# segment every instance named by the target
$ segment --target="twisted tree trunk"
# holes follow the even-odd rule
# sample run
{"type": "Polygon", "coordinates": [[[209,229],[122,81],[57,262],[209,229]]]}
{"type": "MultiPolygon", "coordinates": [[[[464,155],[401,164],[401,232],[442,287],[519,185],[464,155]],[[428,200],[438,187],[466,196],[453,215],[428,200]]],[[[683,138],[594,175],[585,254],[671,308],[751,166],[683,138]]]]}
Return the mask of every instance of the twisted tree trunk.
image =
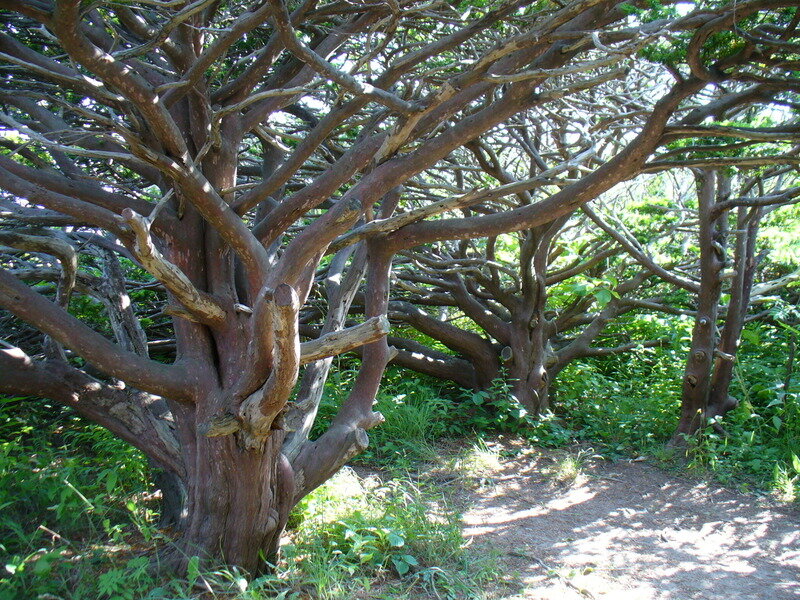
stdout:
{"type": "Polygon", "coordinates": [[[671,443],[679,446],[705,424],[714,353],[716,345],[716,328],[722,285],[721,273],[725,262],[725,246],[726,221],[713,213],[717,188],[717,174],[713,171],[706,171],[699,182],[700,188],[698,196],[700,261],[700,290],[698,296],[697,314],[683,380],[680,419],[671,443]]]}

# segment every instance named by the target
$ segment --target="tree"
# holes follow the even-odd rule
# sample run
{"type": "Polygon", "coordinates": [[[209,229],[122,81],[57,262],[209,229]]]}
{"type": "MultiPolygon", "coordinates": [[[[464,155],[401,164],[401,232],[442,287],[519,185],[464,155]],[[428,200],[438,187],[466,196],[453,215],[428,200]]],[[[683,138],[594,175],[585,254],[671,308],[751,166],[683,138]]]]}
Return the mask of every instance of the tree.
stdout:
{"type": "Polygon", "coordinates": [[[627,339],[607,348],[592,345],[614,319],[642,307],[653,293],[650,273],[626,257],[619,261],[621,250],[577,221],[564,218],[536,230],[523,231],[511,244],[519,243],[508,261],[495,247],[505,240],[494,239],[478,250],[479,244],[440,246],[435,255],[407,254],[413,260],[406,268],[396,267],[397,276],[403,283],[397,286],[400,299],[389,302],[390,317],[445,345],[459,356],[445,354],[416,341],[390,337],[390,343],[400,348],[396,362],[402,366],[478,389],[487,389],[503,367],[511,383],[513,398],[532,415],[549,408],[550,387],[557,375],[574,359],[592,356],[605,356],[643,346],[660,345],[664,340],[627,339]],[[434,314],[424,311],[423,306],[433,307],[434,314]],[[460,326],[451,321],[460,320],[460,326]]]}
{"type": "MultiPolygon", "coordinates": [[[[690,298],[687,307],[652,304],[652,308],[692,316],[694,323],[683,381],[680,419],[671,443],[681,445],[707,423],[721,417],[737,406],[738,400],[729,393],[738,349],[745,323],[749,320],[766,317],[768,313],[749,314],[753,303],[769,300],[767,295],[793,281],[797,274],[778,274],[770,278],[766,268],[769,264],[767,247],[757,251],[763,241],[758,239],[759,225],[769,213],[783,206],[796,203],[800,198],[793,167],[775,166],[758,169],[707,169],[694,171],[696,194],[683,194],[676,190],[670,194],[678,199],[670,211],[671,231],[683,241],[667,249],[661,241],[661,253],[672,254],[676,261],[668,266],[657,264],[650,256],[659,250],[649,239],[650,252],[633,236],[610,224],[607,219],[588,207],[583,209],[597,224],[620,242],[636,260],[650,268],[690,298]],[[681,196],[696,196],[696,203],[687,202],[681,196]],[[732,190],[737,188],[739,193],[734,196],[732,190]]],[[[713,165],[714,159],[707,157],[706,161],[713,165]]]]}
{"type": "MultiPolygon", "coordinates": [[[[371,408],[390,350],[385,338],[390,265],[395,252],[427,243],[532,229],[559,218],[637,172],[659,144],[672,115],[710,82],[763,79],[760,69],[798,25],[781,2],[749,2],[698,10],[688,15],[632,13],[629,4],[598,0],[555,3],[515,0],[487,8],[406,1],[379,3],[161,1],[84,3],[77,0],[0,0],[6,27],[0,38],[4,135],[0,169],[4,208],[3,268],[0,272],[0,305],[46,336],[41,346],[28,336],[0,352],[2,391],[61,400],[133,444],[184,485],[186,496],[173,563],[179,566],[194,554],[259,572],[274,555],[291,506],[368,445],[366,431],[383,420],[371,408]],[[672,79],[654,83],[647,104],[619,120],[627,132],[616,153],[580,178],[526,206],[494,214],[434,218],[492,196],[446,199],[395,215],[399,186],[433,177],[453,152],[519,113],[627,75],[619,66],[648,43],[670,35],[684,35],[687,67],[671,65],[672,79]],[[325,432],[314,441],[306,439],[324,367],[291,399],[301,366],[363,345],[363,360],[354,387],[325,432]],[[342,330],[353,283],[330,293],[326,334],[301,344],[299,312],[313,296],[317,266],[330,259],[365,283],[365,322],[342,330]],[[95,328],[77,317],[72,298],[90,292],[102,268],[111,287],[95,328]],[[708,38],[744,18],[766,23],[753,42],[706,45],[708,38]],[[154,319],[176,349],[172,364],[150,359],[145,320],[154,319]],[[352,258],[327,254],[359,242],[352,258]],[[57,280],[55,294],[37,284],[57,280]]],[[[773,98],[785,89],[771,75],[763,85],[773,98]]]]}

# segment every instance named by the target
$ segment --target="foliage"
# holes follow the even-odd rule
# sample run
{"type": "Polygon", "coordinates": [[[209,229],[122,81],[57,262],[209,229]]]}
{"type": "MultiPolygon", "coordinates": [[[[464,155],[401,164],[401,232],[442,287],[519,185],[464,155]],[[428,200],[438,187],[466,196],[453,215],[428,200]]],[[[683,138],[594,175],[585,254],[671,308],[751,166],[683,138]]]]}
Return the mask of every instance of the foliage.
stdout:
{"type": "MultiPolygon", "coordinates": [[[[114,436],[107,430],[77,417],[72,411],[48,403],[34,402],[25,398],[0,398],[0,554],[4,567],[0,575],[0,586],[13,598],[31,598],[33,593],[62,593],[67,586],[76,590],[77,597],[98,585],[114,598],[127,598],[112,573],[98,578],[72,564],[79,562],[97,566],[108,562],[102,551],[82,546],[109,538],[112,544],[124,543],[135,531],[141,537],[140,529],[148,526],[154,515],[150,499],[148,467],[140,453],[114,436]]],[[[136,578],[131,566],[127,578],[136,578]]]]}
{"type": "Polygon", "coordinates": [[[466,408],[464,418],[465,429],[483,433],[497,432],[519,434],[527,430],[535,422],[512,396],[510,383],[505,373],[492,382],[488,389],[468,392],[464,392],[466,408]]]}
{"type": "MultiPolygon", "coordinates": [[[[385,421],[381,426],[370,431],[370,445],[358,460],[391,468],[408,469],[416,461],[429,459],[436,455],[435,442],[443,436],[452,435],[463,431],[459,422],[459,408],[456,401],[457,394],[452,385],[435,379],[417,375],[410,377],[407,371],[396,368],[388,368],[384,378],[384,384],[376,400],[375,409],[384,415],[385,421]]],[[[317,426],[319,431],[335,413],[346,390],[350,388],[357,371],[350,367],[346,361],[342,361],[341,368],[331,373],[321,404],[317,426]]]]}
{"type": "MultiPolygon", "coordinates": [[[[195,557],[184,576],[164,581],[151,572],[151,554],[156,546],[170,545],[167,535],[155,528],[147,465],[141,454],[99,427],[80,419],[70,410],[17,398],[5,398],[0,406],[0,507],[0,555],[4,568],[0,575],[0,598],[14,600],[42,596],[123,600],[146,598],[197,599],[198,587],[226,597],[232,594],[243,600],[303,598],[302,590],[313,588],[320,598],[350,598],[354,580],[365,590],[379,583],[394,598],[417,598],[421,592],[444,598],[477,598],[480,580],[488,571],[474,558],[467,560],[457,514],[438,491],[421,491],[408,479],[362,481],[348,468],[302,501],[290,518],[291,542],[284,550],[284,559],[274,574],[253,578],[244,572],[222,568],[201,570],[195,557]],[[32,407],[25,413],[19,409],[23,402],[32,407]]],[[[399,426],[373,438],[374,449],[366,460],[398,472],[410,467],[413,461],[433,456],[433,440],[452,426],[454,401],[436,397],[442,390],[393,370],[388,394],[381,398],[381,407],[399,426]],[[438,407],[434,413],[422,409],[428,403],[438,407]]],[[[346,369],[337,373],[338,378],[353,376],[346,369]]]]}
{"type": "Polygon", "coordinates": [[[692,456],[692,465],[710,470],[723,482],[739,482],[747,486],[751,484],[776,490],[785,498],[794,499],[794,479],[798,475],[796,458],[800,450],[800,386],[796,380],[790,379],[786,388],[788,345],[792,341],[786,329],[755,324],[745,331],[736,370],[736,381],[731,393],[739,399],[739,406],[718,422],[706,428],[699,438],[692,456]]]}
{"type": "Polygon", "coordinates": [[[126,514],[125,499],[133,492],[147,489],[148,470],[139,452],[104,429],[79,418],[71,411],[48,404],[35,403],[23,398],[3,398],[0,413],[0,503],[3,508],[0,520],[0,537],[5,540],[8,551],[17,550],[29,544],[39,525],[47,526],[57,522],[65,533],[72,535],[96,532],[110,512],[126,514]]]}
{"type": "MultiPolygon", "coordinates": [[[[800,386],[793,379],[785,390],[787,346],[790,342],[789,332],[779,327],[751,325],[745,330],[737,361],[735,385],[731,393],[740,400],[737,408],[706,428],[691,445],[688,466],[707,471],[721,482],[781,491],[789,498],[796,472],[794,458],[800,451],[800,386]]],[[[672,347],[639,350],[634,361],[629,355],[580,361],[569,366],[560,376],[556,407],[558,423],[566,424],[565,439],[589,442],[611,457],[642,454],[664,456],[664,446],[674,430],[680,403],[680,386],[687,339],[678,337],[672,347]]],[[[553,417],[548,416],[538,428],[547,437],[553,417]]]]}
{"type": "Polygon", "coordinates": [[[571,430],[575,439],[602,443],[607,452],[614,455],[652,451],[655,446],[666,442],[674,429],[680,398],[680,384],[682,372],[682,353],[673,349],[643,349],[632,352],[636,359],[632,361],[630,354],[603,359],[593,359],[577,362],[568,366],[559,378],[557,412],[571,430]]]}

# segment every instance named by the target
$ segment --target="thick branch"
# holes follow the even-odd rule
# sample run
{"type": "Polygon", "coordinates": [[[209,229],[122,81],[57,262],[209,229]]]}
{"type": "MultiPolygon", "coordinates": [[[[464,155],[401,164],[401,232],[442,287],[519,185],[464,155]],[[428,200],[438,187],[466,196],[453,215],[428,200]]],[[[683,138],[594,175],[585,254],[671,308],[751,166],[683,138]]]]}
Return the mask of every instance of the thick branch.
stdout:
{"type": "Polygon", "coordinates": [[[300,363],[300,347],[298,327],[298,317],[299,303],[297,295],[292,286],[282,284],[276,288],[272,301],[269,305],[272,311],[272,319],[274,326],[274,345],[273,370],[264,386],[246,399],[239,408],[239,416],[246,431],[245,444],[251,448],[268,435],[276,417],[283,409],[291,393],[298,376],[300,363]]]}
{"type": "Polygon", "coordinates": [[[150,235],[150,222],[129,209],[125,209],[122,215],[135,234],[135,241],[133,247],[135,254],[145,269],[164,285],[187,310],[200,321],[212,325],[221,325],[225,319],[225,312],[212,297],[196,289],[187,276],[175,265],[166,260],[154,245],[150,235]]]}
{"type": "Polygon", "coordinates": [[[122,349],[85,325],[59,307],[21,283],[4,269],[0,269],[0,305],[28,323],[49,335],[64,346],[72,350],[102,371],[113,377],[120,379],[140,389],[176,400],[189,400],[193,395],[194,387],[184,365],[166,365],[152,361],[122,349]]]}
{"type": "Polygon", "coordinates": [[[317,360],[351,351],[365,344],[377,341],[388,334],[390,328],[388,319],[382,315],[368,319],[363,323],[346,329],[325,334],[314,340],[301,344],[300,364],[306,364],[317,360]]]}
{"type": "Polygon", "coordinates": [[[168,424],[153,407],[159,399],[132,389],[112,386],[92,378],[60,360],[36,362],[18,348],[0,349],[0,393],[51,399],[72,407],[78,412],[107,428],[116,435],[140,449],[160,466],[180,475],[185,471],[179,455],[179,444],[168,424]]]}

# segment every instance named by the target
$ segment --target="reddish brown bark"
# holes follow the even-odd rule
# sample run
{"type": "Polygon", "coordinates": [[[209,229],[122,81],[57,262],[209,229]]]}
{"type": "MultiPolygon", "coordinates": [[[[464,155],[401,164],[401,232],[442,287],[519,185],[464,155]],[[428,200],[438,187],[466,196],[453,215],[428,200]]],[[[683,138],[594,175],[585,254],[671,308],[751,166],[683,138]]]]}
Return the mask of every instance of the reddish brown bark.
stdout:
{"type": "Polygon", "coordinates": [[[697,315],[692,333],[692,341],[684,375],[680,418],[673,440],[678,444],[681,438],[695,433],[705,422],[715,342],[715,333],[722,282],[720,275],[724,265],[724,256],[725,232],[724,221],[712,216],[717,190],[717,174],[713,171],[706,171],[698,183],[699,244],[700,248],[700,290],[698,296],[697,315]]]}

